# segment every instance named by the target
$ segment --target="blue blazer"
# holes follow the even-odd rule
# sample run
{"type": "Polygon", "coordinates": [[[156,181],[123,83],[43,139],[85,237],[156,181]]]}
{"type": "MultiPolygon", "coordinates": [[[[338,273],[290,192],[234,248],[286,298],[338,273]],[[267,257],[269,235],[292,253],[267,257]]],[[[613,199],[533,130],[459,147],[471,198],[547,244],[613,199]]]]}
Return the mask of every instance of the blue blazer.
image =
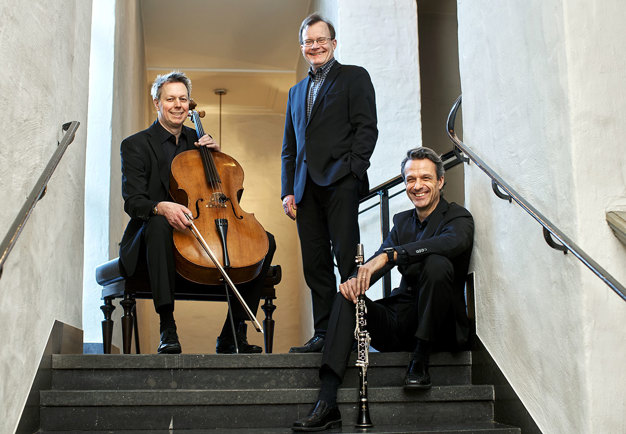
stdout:
{"type": "Polygon", "coordinates": [[[306,117],[306,102],[309,80],[308,76],[290,89],[287,107],[282,152],[281,197],[294,194],[296,203],[300,202],[305,188],[307,173],[315,183],[321,186],[328,186],[347,175],[351,174],[362,181],[361,191],[368,189],[366,172],[370,164],[369,160],[374,150],[378,134],[374,88],[369,75],[365,69],[359,66],[345,65],[335,62],[328,74],[317,96],[308,123],[306,117]]]}

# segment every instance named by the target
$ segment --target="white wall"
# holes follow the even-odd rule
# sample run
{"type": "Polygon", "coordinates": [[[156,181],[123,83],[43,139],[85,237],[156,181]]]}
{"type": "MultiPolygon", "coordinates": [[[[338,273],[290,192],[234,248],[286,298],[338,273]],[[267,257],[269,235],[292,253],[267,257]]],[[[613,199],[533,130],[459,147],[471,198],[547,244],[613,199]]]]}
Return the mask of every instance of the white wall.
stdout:
{"type": "Polygon", "coordinates": [[[81,329],[84,169],[87,111],[91,5],[89,1],[36,2],[25,7],[24,3],[13,0],[0,0],[0,15],[2,19],[0,50],[5,76],[0,85],[0,92],[6,101],[0,151],[0,219],[3,237],[62,137],[61,124],[76,120],[82,124],[48,185],[48,193],[38,204],[4,267],[0,283],[0,327],[4,332],[2,350],[0,354],[0,432],[14,432],[50,331],[55,319],[81,329]]]}
{"type": "MultiPolygon", "coordinates": [[[[494,7],[490,1],[458,1],[460,66],[463,96],[464,140],[513,187],[620,281],[626,281],[626,251],[607,227],[603,212],[610,201],[624,195],[625,159],[621,138],[626,132],[622,122],[626,89],[623,81],[624,57],[619,2],[543,1],[510,2],[494,7]]],[[[494,197],[487,177],[473,165],[466,167],[466,200],[477,224],[473,263],[476,272],[477,332],[544,433],[576,432],[623,432],[626,427],[624,396],[626,378],[622,373],[626,335],[621,324],[626,313],[626,304],[570,254],[566,256],[546,246],[539,225],[518,207],[494,197]]]]}
{"type": "Polygon", "coordinates": [[[95,280],[94,271],[97,266],[109,260],[109,230],[111,158],[110,153],[112,108],[115,24],[115,3],[110,0],[93,0],[92,7],[91,48],[89,78],[88,129],[86,155],[84,242],[83,287],[83,328],[83,338],[85,343],[102,343],[101,322],[103,317],[97,314],[102,304],[100,293],[101,288],[95,280]]]}

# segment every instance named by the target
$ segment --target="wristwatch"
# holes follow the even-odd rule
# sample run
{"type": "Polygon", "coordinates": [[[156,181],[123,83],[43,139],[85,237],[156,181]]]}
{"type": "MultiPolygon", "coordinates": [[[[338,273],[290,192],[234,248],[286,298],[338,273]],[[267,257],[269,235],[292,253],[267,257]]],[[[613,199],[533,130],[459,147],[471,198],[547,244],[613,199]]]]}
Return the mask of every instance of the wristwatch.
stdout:
{"type": "Polygon", "coordinates": [[[152,210],[152,215],[154,216],[158,215],[158,209],[157,207],[158,203],[156,204],[155,205],[152,210]]]}
{"type": "Polygon", "coordinates": [[[388,262],[392,264],[395,263],[395,255],[396,251],[393,247],[390,247],[383,249],[383,252],[387,254],[388,262]]]}

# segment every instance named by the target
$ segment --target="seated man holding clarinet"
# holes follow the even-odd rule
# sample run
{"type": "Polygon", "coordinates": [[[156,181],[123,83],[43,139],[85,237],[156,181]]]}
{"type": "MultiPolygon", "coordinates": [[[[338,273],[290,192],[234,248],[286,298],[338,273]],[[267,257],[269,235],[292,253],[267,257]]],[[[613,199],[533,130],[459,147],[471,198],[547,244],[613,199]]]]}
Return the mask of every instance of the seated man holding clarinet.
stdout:
{"type": "MultiPolygon", "coordinates": [[[[378,250],[354,275],[341,285],[332,309],[320,371],[321,388],[316,402],[309,415],[293,423],[292,431],[318,431],[341,426],[341,417],[336,401],[338,388],[342,382],[355,337],[355,315],[365,315],[366,332],[357,326],[358,349],[369,343],[380,352],[408,351],[413,353],[403,382],[406,389],[427,389],[432,386],[428,369],[430,352],[434,350],[461,350],[468,342],[470,331],[465,309],[464,286],[473,244],[474,223],[471,214],[464,208],[454,203],[449,203],[440,195],[444,184],[444,169],[442,159],[430,148],[421,147],[410,150],[400,165],[407,195],[415,208],[396,214],[393,219],[394,226],[378,250]],[[400,284],[389,297],[373,301],[364,296],[367,289],[396,265],[402,276],[400,284]]],[[[367,379],[361,379],[360,406],[367,411],[367,379]]],[[[361,367],[361,377],[366,376],[367,360],[358,350],[357,365],[361,367]]],[[[357,426],[371,426],[368,415],[359,414],[357,426]]]]}

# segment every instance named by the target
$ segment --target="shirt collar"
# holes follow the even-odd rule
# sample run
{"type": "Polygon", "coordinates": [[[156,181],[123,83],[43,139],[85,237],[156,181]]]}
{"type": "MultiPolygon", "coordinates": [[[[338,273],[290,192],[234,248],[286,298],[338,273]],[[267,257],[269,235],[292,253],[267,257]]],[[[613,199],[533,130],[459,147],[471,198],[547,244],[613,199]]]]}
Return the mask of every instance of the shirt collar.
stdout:
{"type": "Polygon", "coordinates": [[[329,71],[336,62],[336,60],[333,56],[327,63],[323,65],[314,72],[313,73],[312,67],[309,67],[308,73],[311,78],[315,78],[316,74],[318,77],[319,75],[323,76],[327,75],[329,71]]]}
{"type": "Polygon", "coordinates": [[[443,212],[445,206],[446,206],[447,202],[440,196],[439,202],[434,210],[422,221],[420,221],[416,210],[415,208],[413,214],[416,224],[420,230],[425,229],[431,219],[433,215],[443,212]]]}
{"type": "MultiPolygon", "coordinates": [[[[158,120],[155,120],[156,128],[156,134],[159,140],[159,143],[163,143],[169,140],[174,144],[176,144],[176,140],[171,138],[175,136],[163,127],[158,120]]],[[[187,138],[186,133],[184,126],[181,130],[181,138],[180,136],[178,144],[180,144],[180,140],[182,137],[187,138]]]]}

